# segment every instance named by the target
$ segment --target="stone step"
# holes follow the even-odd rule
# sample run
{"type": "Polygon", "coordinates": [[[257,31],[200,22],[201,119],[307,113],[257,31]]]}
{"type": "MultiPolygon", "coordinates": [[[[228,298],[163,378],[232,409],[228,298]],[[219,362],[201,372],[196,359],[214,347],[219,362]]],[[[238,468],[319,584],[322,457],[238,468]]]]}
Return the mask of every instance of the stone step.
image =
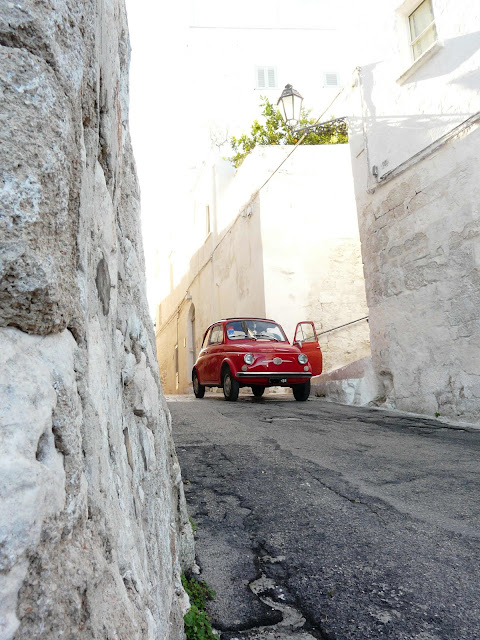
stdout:
{"type": "Polygon", "coordinates": [[[320,397],[324,397],[330,401],[343,404],[361,406],[373,403],[383,404],[385,402],[383,386],[374,371],[370,355],[360,360],[350,363],[343,367],[312,378],[311,385],[311,394],[320,397]]]}

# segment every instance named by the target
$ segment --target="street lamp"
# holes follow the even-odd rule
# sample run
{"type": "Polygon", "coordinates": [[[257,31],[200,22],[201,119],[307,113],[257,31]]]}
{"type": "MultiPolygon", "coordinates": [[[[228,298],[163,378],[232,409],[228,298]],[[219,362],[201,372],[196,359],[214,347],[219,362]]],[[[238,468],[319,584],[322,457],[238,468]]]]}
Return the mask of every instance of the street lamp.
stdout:
{"type": "Polygon", "coordinates": [[[300,93],[293,88],[291,84],[287,84],[276,104],[280,107],[280,112],[286,123],[289,127],[294,128],[300,119],[301,110],[303,99],[300,93]]]}
{"type": "Polygon", "coordinates": [[[301,137],[300,144],[308,133],[314,133],[320,136],[334,136],[342,135],[348,138],[348,124],[345,117],[337,118],[324,122],[319,123],[318,121],[314,124],[303,127],[300,129],[294,129],[300,120],[303,98],[300,93],[293,88],[291,84],[287,84],[280,97],[277,102],[281,114],[287,125],[296,136],[301,137]]]}

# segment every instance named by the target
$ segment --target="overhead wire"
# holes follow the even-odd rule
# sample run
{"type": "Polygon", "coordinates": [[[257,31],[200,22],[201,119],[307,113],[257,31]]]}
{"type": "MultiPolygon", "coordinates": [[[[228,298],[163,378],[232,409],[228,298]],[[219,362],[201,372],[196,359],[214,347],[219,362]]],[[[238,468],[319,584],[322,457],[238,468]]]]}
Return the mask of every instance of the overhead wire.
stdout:
{"type": "MultiPolygon", "coordinates": [[[[307,130],[297,142],[293,148],[283,160],[270,175],[267,179],[252,196],[243,210],[244,210],[253,203],[260,192],[268,183],[284,164],[288,159],[301,144],[309,132],[307,130]]],[[[321,119],[342,93],[346,87],[341,87],[343,88],[339,91],[320,115],[312,126],[319,124],[321,119]]],[[[212,250],[210,259],[212,259],[217,249],[231,230],[236,221],[242,214],[238,214],[233,221],[226,233],[220,238],[215,246],[212,250]]],[[[174,311],[170,315],[168,319],[162,324],[162,327],[167,326],[179,312],[185,303],[185,298],[183,298],[174,311]]],[[[209,261],[207,261],[193,277],[187,289],[187,292],[195,280],[198,276],[205,268],[209,261]]]]}
{"type": "MultiPolygon", "coordinates": [[[[278,171],[308,135],[310,132],[306,131],[297,142],[294,147],[283,160],[262,185],[256,192],[255,196],[266,186],[271,179],[278,171]]],[[[337,99],[342,93],[344,90],[344,86],[336,95],[326,108],[320,115],[312,126],[320,124],[320,120],[330,108],[337,99]]]]}

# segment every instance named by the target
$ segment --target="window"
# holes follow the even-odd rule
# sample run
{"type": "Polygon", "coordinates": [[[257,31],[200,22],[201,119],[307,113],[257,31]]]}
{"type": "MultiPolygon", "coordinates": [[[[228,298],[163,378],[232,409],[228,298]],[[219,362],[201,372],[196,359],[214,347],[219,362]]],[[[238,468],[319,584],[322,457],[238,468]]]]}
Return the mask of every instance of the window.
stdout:
{"type": "Polygon", "coordinates": [[[409,16],[409,21],[411,44],[414,60],[417,60],[437,39],[437,35],[432,4],[432,0],[424,0],[409,16]]]}
{"type": "Polygon", "coordinates": [[[317,342],[317,339],[313,324],[309,322],[303,322],[305,323],[300,323],[297,327],[295,335],[294,342],[317,342]]]}
{"type": "Polygon", "coordinates": [[[210,337],[212,329],[209,329],[205,335],[202,345],[202,349],[206,348],[207,346],[210,342],[210,337]]]}
{"type": "Polygon", "coordinates": [[[261,320],[246,319],[242,320],[229,321],[226,326],[227,338],[230,340],[237,340],[254,339],[252,340],[264,339],[278,341],[288,341],[280,326],[272,322],[261,320]]]}
{"type": "Polygon", "coordinates": [[[255,71],[256,73],[256,89],[277,89],[277,78],[276,67],[271,67],[263,66],[261,67],[256,67],[255,71]]]}
{"type": "Polygon", "coordinates": [[[215,325],[212,330],[210,335],[209,344],[219,344],[223,342],[223,326],[221,325],[215,325]]]}
{"type": "Polygon", "coordinates": [[[339,85],[339,78],[338,73],[334,72],[325,72],[323,75],[323,87],[325,88],[334,87],[338,87],[339,85]]]}

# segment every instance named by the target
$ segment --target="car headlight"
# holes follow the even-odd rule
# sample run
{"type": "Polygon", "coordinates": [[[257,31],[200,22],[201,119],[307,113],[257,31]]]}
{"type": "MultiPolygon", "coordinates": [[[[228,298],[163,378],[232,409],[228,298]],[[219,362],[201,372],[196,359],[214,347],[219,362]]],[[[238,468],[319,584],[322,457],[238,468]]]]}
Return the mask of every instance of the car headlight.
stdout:
{"type": "Polygon", "coordinates": [[[248,353],[244,355],[244,359],[245,363],[249,365],[253,364],[254,360],[254,358],[253,354],[248,353]]]}
{"type": "Polygon", "coordinates": [[[304,353],[300,353],[298,356],[298,362],[303,365],[307,363],[308,361],[308,357],[304,353]]]}

